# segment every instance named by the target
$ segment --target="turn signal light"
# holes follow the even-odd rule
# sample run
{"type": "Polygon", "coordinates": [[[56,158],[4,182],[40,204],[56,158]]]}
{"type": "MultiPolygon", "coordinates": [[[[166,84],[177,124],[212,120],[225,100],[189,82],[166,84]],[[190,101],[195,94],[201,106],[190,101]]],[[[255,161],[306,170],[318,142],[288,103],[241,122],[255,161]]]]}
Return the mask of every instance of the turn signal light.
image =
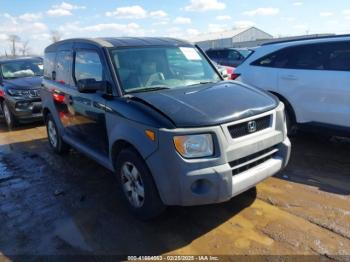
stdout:
{"type": "Polygon", "coordinates": [[[155,141],[156,137],[155,133],[153,131],[149,130],[145,130],[145,133],[148,138],[153,141],[155,141]]]}

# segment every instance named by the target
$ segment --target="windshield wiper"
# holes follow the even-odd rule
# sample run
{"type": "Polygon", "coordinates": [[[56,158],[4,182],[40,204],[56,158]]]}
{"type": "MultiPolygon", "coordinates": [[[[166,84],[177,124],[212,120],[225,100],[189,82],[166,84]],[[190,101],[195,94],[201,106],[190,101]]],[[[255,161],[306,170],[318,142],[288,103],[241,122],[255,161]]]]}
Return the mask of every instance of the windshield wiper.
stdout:
{"type": "Polygon", "coordinates": [[[169,87],[165,86],[153,86],[151,87],[134,88],[130,90],[132,91],[126,91],[127,94],[134,93],[143,92],[156,91],[161,90],[170,89],[169,87]]]}
{"type": "Polygon", "coordinates": [[[193,84],[187,85],[190,86],[201,85],[213,83],[217,83],[220,81],[203,81],[193,84]]]}

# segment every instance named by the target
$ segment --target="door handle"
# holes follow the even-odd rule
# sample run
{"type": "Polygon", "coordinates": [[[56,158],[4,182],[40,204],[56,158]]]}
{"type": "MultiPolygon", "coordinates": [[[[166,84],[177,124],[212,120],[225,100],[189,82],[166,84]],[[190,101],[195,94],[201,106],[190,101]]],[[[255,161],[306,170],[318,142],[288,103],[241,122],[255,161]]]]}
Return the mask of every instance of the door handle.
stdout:
{"type": "Polygon", "coordinates": [[[297,80],[298,78],[294,75],[284,75],[280,77],[283,79],[288,80],[297,80]]]}
{"type": "Polygon", "coordinates": [[[106,106],[104,104],[96,102],[93,102],[93,106],[98,109],[103,110],[107,109],[106,108],[106,106]]]}

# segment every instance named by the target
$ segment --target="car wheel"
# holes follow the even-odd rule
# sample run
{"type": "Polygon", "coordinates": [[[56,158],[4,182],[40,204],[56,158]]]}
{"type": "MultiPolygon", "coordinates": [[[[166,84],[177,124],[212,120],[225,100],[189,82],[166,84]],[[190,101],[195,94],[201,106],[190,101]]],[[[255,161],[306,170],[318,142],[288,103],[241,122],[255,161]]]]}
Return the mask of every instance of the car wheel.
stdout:
{"type": "Polygon", "coordinates": [[[151,219],[157,216],[165,210],[165,206],[161,200],[152,176],[143,158],[134,150],[130,148],[128,148],[121,151],[117,158],[116,169],[116,173],[119,184],[119,190],[129,210],[138,218],[142,220],[146,220],[151,219]]]}
{"type": "Polygon", "coordinates": [[[15,116],[13,115],[8,106],[6,102],[4,100],[2,103],[2,109],[5,121],[7,125],[10,130],[14,128],[17,124],[17,120],[15,116]]]}
{"type": "Polygon", "coordinates": [[[59,133],[58,130],[57,126],[51,114],[48,114],[47,118],[46,119],[46,124],[48,139],[49,143],[51,147],[56,153],[61,154],[65,153],[69,150],[69,146],[62,140],[62,138],[59,133]]]}
{"type": "Polygon", "coordinates": [[[286,116],[286,120],[287,130],[288,136],[295,136],[297,132],[297,129],[296,124],[294,119],[293,114],[290,109],[286,108],[285,112],[286,116]]]}

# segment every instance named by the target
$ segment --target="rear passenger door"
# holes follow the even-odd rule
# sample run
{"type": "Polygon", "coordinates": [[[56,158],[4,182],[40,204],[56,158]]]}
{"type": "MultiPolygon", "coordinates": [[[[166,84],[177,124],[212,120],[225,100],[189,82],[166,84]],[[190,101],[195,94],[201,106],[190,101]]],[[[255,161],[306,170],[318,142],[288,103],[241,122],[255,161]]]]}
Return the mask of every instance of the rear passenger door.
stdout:
{"type": "Polygon", "coordinates": [[[345,41],[343,42],[335,42],[325,45],[325,48],[327,48],[327,57],[324,74],[328,80],[328,88],[326,88],[328,104],[329,102],[328,110],[325,114],[325,118],[330,119],[332,124],[341,126],[350,127],[350,57],[350,41],[345,41]]]}
{"type": "Polygon", "coordinates": [[[337,72],[329,69],[331,46],[327,43],[315,44],[304,45],[287,48],[279,57],[275,62],[274,66],[280,68],[278,72],[278,84],[279,92],[286,97],[291,102],[296,113],[298,122],[303,123],[313,122],[332,125],[344,125],[348,123],[349,115],[349,92],[347,83],[349,83],[349,72],[337,72]]]}
{"type": "Polygon", "coordinates": [[[47,64],[45,66],[47,76],[51,78],[50,85],[51,90],[55,108],[58,114],[58,117],[64,129],[65,136],[73,137],[77,137],[79,133],[78,125],[79,123],[76,118],[70,102],[71,97],[75,96],[77,91],[74,86],[74,82],[72,76],[73,54],[73,48],[72,44],[67,44],[59,47],[56,54],[54,53],[47,54],[45,61],[47,62],[52,61],[53,63],[51,65],[47,64]]]}

